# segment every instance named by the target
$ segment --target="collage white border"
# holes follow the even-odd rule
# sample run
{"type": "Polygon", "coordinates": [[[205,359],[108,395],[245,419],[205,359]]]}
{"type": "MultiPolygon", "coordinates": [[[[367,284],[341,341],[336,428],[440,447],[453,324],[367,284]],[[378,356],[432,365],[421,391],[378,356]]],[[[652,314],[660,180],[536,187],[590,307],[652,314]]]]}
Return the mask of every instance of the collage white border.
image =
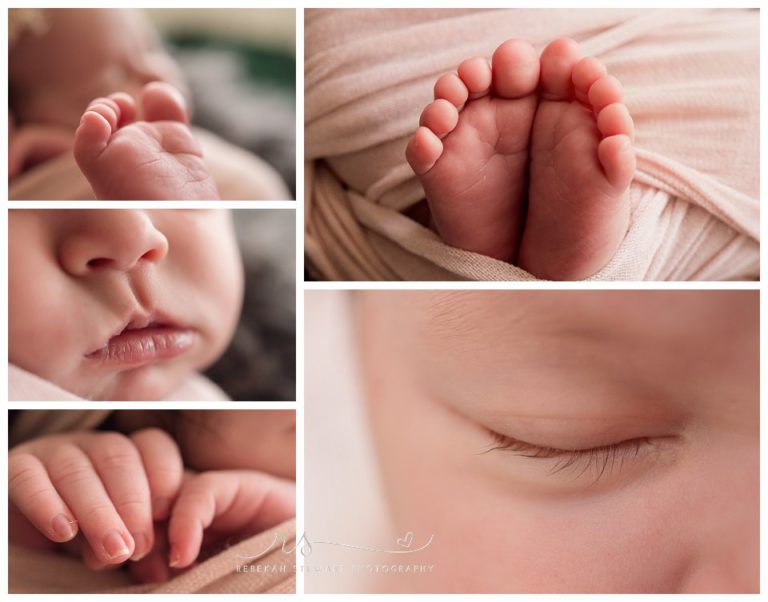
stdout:
{"type": "MultiPolygon", "coordinates": [[[[517,288],[540,289],[742,289],[765,291],[761,283],[704,282],[612,282],[566,283],[528,282],[522,285],[505,282],[449,282],[445,283],[405,282],[304,282],[303,225],[304,166],[303,107],[304,72],[303,68],[304,42],[303,8],[462,8],[472,4],[474,8],[530,8],[533,3],[487,0],[479,4],[453,0],[425,1],[394,0],[366,2],[301,0],[277,2],[237,1],[215,2],[215,8],[279,8],[296,10],[296,129],[297,135],[296,186],[298,202],[276,202],[196,203],[195,208],[296,208],[296,380],[297,402],[223,402],[195,404],[198,409],[246,408],[261,409],[295,409],[297,414],[297,533],[304,533],[304,416],[303,405],[304,383],[304,290],[364,289],[508,289],[517,288]]],[[[11,0],[3,3],[0,26],[7,36],[7,8],[68,7],[195,8],[213,8],[214,2],[201,0],[141,2],[118,2],[85,0],[78,2],[38,2],[11,0]]],[[[7,253],[7,208],[62,208],[62,203],[46,203],[8,202],[6,197],[6,210],[0,213],[0,241],[6,273],[0,284],[2,304],[0,331],[7,337],[8,328],[7,253]]],[[[0,574],[0,597],[14,599],[80,599],[83,595],[7,595],[8,574],[7,543],[0,546],[0,561],[4,567],[0,574]]],[[[36,403],[7,403],[8,368],[7,343],[0,357],[0,390],[7,409],[44,409],[36,403]]],[[[636,6],[629,2],[555,2],[543,0],[534,4],[536,8],[603,8],[636,6]]],[[[643,8],[722,8],[725,2],[649,2],[643,8]]],[[[766,507],[768,454],[765,443],[765,429],[761,424],[761,510],[766,507]]],[[[760,130],[761,176],[760,199],[766,199],[766,123],[761,119],[760,130]]],[[[111,403],[111,409],[179,409],[176,403],[111,403]]],[[[761,584],[766,589],[768,570],[765,545],[768,535],[765,520],[761,520],[761,584]]],[[[522,600],[562,599],[564,595],[501,594],[489,595],[488,599],[513,598],[522,600]]],[[[297,596],[302,599],[331,599],[337,596],[329,594],[304,594],[303,576],[299,573],[297,577],[297,596]]],[[[7,542],[7,499],[4,494],[1,507],[0,541],[7,542]]],[[[159,598],[152,594],[126,595],[96,595],[93,599],[115,600],[159,598]]],[[[761,98],[765,99],[766,51],[761,43],[761,98]]],[[[676,599],[671,593],[634,595],[635,600],[676,599]]],[[[56,405],[56,409],[74,409],[93,408],[88,403],[64,402],[56,405]]],[[[766,413],[766,385],[764,378],[759,385],[761,414],[766,413]]],[[[758,2],[728,2],[727,8],[759,8],[758,2]]],[[[765,356],[767,338],[765,320],[761,320],[761,357],[765,356]]],[[[152,208],[188,207],[188,203],[151,203],[152,208]]],[[[7,462],[1,462],[0,475],[3,488],[7,488],[7,462]]],[[[2,102],[8,104],[7,77],[2,77],[2,102]]],[[[7,448],[8,435],[6,418],[0,444],[7,448]]],[[[0,50],[7,73],[8,49],[5,43],[0,50]]],[[[0,134],[7,140],[8,122],[2,119],[0,134]]],[[[392,595],[361,596],[377,600],[397,599],[392,595]]],[[[765,316],[768,300],[761,294],[761,316],[765,316]]],[[[713,595],[710,600],[731,600],[731,595],[713,595]]],[[[476,596],[457,594],[452,599],[469,600],[476,596]]],[[[602,599],[615,600],[626,595],[610,594],[602,599]]],[[[267,595],[260,598],[285,600],[285,596],[267,595]]],[[[66,203],[67,207],[90,206],[94,204],[66,203]]],[[[761,239],[765,239],[765,220],[761,220],[761,239]]],[[[574,599],[587,599],[586,595],[574,594],[566,597],[574,599]]],[[[142,207],[143,203],[125,203],[126,207],[142,207]]],[[[761,248],[761,265],[765,266],[765,251],[761,248]]],[[[761,10],[760,21],[762,33],[765,19],[761,10]]],[[[7,161],[3,161],[3,168],[7,177],[7,161]]],[[[746,598],[762,598],[756,594],[746,598]]]]}

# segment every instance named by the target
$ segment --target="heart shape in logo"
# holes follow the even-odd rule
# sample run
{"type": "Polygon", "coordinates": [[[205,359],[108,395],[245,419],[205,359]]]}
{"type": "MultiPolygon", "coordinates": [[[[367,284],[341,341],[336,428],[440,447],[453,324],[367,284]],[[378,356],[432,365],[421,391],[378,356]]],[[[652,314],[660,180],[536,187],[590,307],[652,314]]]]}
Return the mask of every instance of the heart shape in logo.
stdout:
{"type": "Polygon", "coordinates": [[[405,536],[396,540],[396,542],[400,547],[410,548],[413,540],[413,532],[410,531],[405,534],[405,536]]]}

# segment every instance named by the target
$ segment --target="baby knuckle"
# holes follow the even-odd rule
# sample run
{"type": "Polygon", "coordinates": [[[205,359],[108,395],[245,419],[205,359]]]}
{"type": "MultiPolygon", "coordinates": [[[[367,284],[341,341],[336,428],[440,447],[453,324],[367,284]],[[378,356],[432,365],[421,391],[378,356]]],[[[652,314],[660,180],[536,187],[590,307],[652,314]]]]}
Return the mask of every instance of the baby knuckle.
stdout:
{"type": "Polygon", "coordinates": [[[33,481],[38,477],[38,473],[37,469],[40,463],[36,456],[25,452],[22,452],[9,455],[8,474],[9,484],[9,488],[16,488],[33,481]]]}
{"type": "Polygon", "coordinates": [[[122,471],[131,470],[136,464],[136,457],[134,453],[113,449],[109,450],[105,450],[98,455],[97,460],[100,470],[115,471],[122,471]]]}
{"type": "Polygon", "coordinates": [[[152,427],[143,429],[132,434],[131,438],[134,442],[138,441],[145,442],[158,442],[164,444],[169,443],[175,445],[175,443],[171,436],[165,430],[155,427],[152,427]]]}
{"type": "Polygon", "coordinates": [[[99,448],[108,449],[126,449],[128,448],[133,449],[133,445],[130,439],[126,436],[120,433],[114,432],[99,433],[96,441],[99,448]]]}
{"type": "Polygon", "coordinates": [[[52,483],[57,490],[64,486],[70,486],[91,481],[92,476],[92,472],[89,466],[84,463],[80,463],[74,461],[64,463],[59,467],[58,471],[51,475],[51,479],[52,483]]]}
{"type": "Polygon", "coordinates": [[[51,480],[55,487],[65,483],[69,483],[78,482],[89,479],[92,473],[92,468],[87,458],[82,450],[75,445],[67,443],[57,448],[51,457],[48,463],[48,470],[51,480]]]}
{"type": "Polygon", "coordinates": [[[114,506],[108,502],[100,502],[87,505],[78,512],[78,520],[83,523],[97,523],[106,522],[107,519],[111,519],[115,510],[114,506]]]}
{"type": "Polygon", "coordinates": [[[26,504],[28,507],[33,508],[39,506],[49,498],[50,492],[49,488],[43,486],[31,491],[25,492],[25,496],[24,494],[26,504]]]}
{"type": "Polygon", "coordinates": [[[180,496],[188,506],[206,506],[211,505],[215,506],[215,501],[210,486],[202,480],[194,483],[190,483],[188,487],[186,487],[180,496]]]}
{"type": "Polygon", "coordinates": [[[178,488],[183,476],[181,467],[177,468],[164,464],[166,465],[154,466],[147,474],[149,483],[151,488],[158,493],[162,492],[166,492],[170,493],[175,492],[178,488]]]}
{"type": "Polygon", "coordinates": [[[175,525],[182,525],[186,527],[190,524],[200,523],[199,511],[194,510],[190,508],[185,509],[184,508],[174,511],[172,519],[175,525]]]}
{"type": "Polygon", "coordinates": [[[92,457],[98,461],[101,466],[108,469],[120,469],[135,464],[139,457],[137,450],[130,440],[126,437],[117,433],[105,433],[98,439],[98,444],[93,447],[91,453],[92,457]]]}
{"type": "Polygon", "coordinates": [[[149,500],[137,497],[133,497],[131,498],[123,499],[115,503],[114,506],[122,516],[124,511],[131,511],[135,509],[144,510],[149,508],[149,500]]]}
{"type": "Polygon", "coordinates": [[[194,480],[190,482],[190,486],[195,490],[200,491],[209,491],[216,487],[222,481],[222,476],[219,472],[210,471],[208,472],[203,472],[196,476],[194,480]]]}

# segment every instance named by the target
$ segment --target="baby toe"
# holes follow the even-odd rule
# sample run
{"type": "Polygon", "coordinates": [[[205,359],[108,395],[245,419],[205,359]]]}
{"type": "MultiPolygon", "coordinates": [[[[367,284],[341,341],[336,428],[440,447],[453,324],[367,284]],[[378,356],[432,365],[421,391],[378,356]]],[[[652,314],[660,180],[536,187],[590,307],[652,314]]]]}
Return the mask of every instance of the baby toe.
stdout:
{"type": "Polygon", "coordinates": [[[456,127],[459,117],[457,108],[447,100],[443,99],[438,99],[427,106],[421,114],[420,125],[427,127],[436,135],[440,138],[444,137],[456,127]]]}
{"type": "Polygon", "coordinates": [[[112,93],[108,98],[119,108],[120,113],[118,127],[131,123],[135,120],[136,112],[135,99],[130,95],[124,92],[112,93]]]}
{"type": "Polygon", "coordinates": [[[436,82],[434,88],[434,98],[446,100],[459,109],[465,104],[469,96],[469,92],[465,84],[457,74],[453,73],[442,75],[436,82]]]}
{"type": "Polygon", "coordinates": [[[540,84],[543,97],[550,100],[570,100],[573,96],[573,87],[572,76],[574,68],[581,58],[581,52],[579,46],[574,40],[567,38],[561,38],[550,43],[543,51],[541,57],[541,65],[540,84]]]}
{"type": "MultiPolygon", "coordinates": [[[[104,151],[113,132],[113,127],[108,119],[101,114],[106,111],[93,110],[89,109],[84,114],[76,131],[73,146],[73,154],[80,168],[86,172],[94,160],[104,151]]],[[[112,116],[115,123],[117,118],[112,116]]]]}
{"type": "Polygon", "coordinates": [[[186,107],[186,102],[182,94],[175,88],[169,84],[162,82],[151,82],[142,89],[140,100],[143,119],[147,121],[177,121],[185,124],[190,123],[186,107]]]}
{"type": "Polygon", "coordinates": [[[598,146],[598,157],[609,183],[617,189],[623,189],[627,187],[633,178],[636,166],[635,154],[629,137],[625,135],[615,135],[603,139],[598,146]]]}
{"type": "Polygon", "coordinates": [[[634,138],[634,126],[632,118],[626,105],[622,103],[613,103],[603,108],[597,115],[597,125],[599,130],[603,137],[618,135],[627,135],[632,141],[634,138]]]}
{"type": "Polygon", "coordinates": [[[583,103],[587,103],[589,90],[593,84],[607,73],[607,69],[603,63],[594,57],[584,57],[576,63],[573,69],[572,76],[572,80],[574,87],[574,92],[577,99],[583,103]]]}
{"type": "Polygon", "coordinates": [[[491,67],[486,59],[476,57],[463,61],[458,68],[458,76],[462,81],[468,90],[470,98],[476,98],[484,95],[489,92],[492,80],[491,67]]]}
{"type": "Polygon", "coordinates": [[[533,46],[529,43],[521,40],[512,39],[504,42],[495,50],[492,59],[493,81],[493,91],[500,97],[510,99],[518,98],[530,94],[535,90],[539,80],[540,62],[533,46]]]}
{"type": "Polygon", "coordinates": [[[86,110],[86,114],[90,112],[95,112],[105,119],[109,124],[111,129],[113,130],[117,129],[121,116],[121,110],[118,104],[113,100],[109,98],[98,98],[91,102],[86,110]]]}
{"type": "Polygon", "coordinates": [[[623,87],[617,78],[611,75],[605,75],[597,80],[589,89],[588,94],[588,99],[596,115],[604,108],[609,105],[615,103],[619,103],[623,101],[623,87]]]}
{"type": "Polygon", "coordinates": [[[443,144],[436,134],[428,128],[423,126],[418,128],[414,135],[409,142],[406,151],[406,158],[411,167],[418,176],[426,174],[435,164],[443,152],[443,144]]]}

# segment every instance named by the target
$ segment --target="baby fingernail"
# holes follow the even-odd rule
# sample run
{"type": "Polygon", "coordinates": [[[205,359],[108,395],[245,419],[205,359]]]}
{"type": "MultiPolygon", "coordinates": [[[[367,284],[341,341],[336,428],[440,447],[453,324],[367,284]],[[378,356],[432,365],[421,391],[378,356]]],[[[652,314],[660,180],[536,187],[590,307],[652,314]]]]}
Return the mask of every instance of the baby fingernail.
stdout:
{"type": "Polygon", "coordinates": [[[76,523],[77,522],[63,514],[59,514],[52,520],[52,528],[57,537],[64,541],[67,541],[73,538],[77,532],[76,523]]]}
{"type": "Polygon", "coordinates": [[[172,547],[169,557],[169,566],[173,568],[179,567],[181,563],[181,558],[179,553],[172,547]]]}
{"type": "Polygon", "coordinates": [[[113,530],[106,534],[103,539],[102,542],[105,552],[109,560],[116,560],[120,558],[126,558],[130,555],[130,551],[119,531],[113,530]]]}

